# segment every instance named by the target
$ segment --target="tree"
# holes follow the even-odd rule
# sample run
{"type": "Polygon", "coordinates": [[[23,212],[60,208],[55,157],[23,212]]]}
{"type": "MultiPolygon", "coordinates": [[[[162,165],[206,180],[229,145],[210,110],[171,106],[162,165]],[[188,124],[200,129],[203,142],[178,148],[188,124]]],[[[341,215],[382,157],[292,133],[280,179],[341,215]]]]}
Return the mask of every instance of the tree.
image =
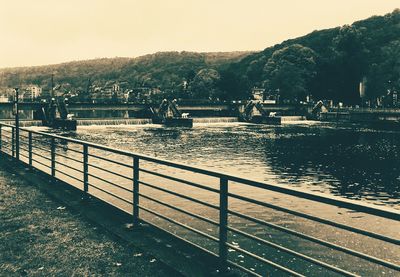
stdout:
{"type": "Polygon", "coordinates": [[[303,46],[299,44],[294,44],[275,51],[267,62],[264,67],[264,82],[267,91],[279,91],[281,99],[291,101],[298,101],[305,98],[309,91],[308,87],[310,82],[315,75],[316,61],[315,63],[316,55],[312,49],[303,46]]]}
{"type": "Polygon", "coordinates": [[[221,77],[217,85],[221,92],[220,100],[238,100],[247,99],[249,95],[248,94],[249,90],[248,85],[248,81],[246,77],[242,77],[238,76],[233,72],[229,70],[221,71],[221,77]]]}
{"type": "Polygon", "coordinates": [[[338,35],[334,39],[334,43],[337,53],[336,60],[334,61],[337,65],[338,70],[335,75],[331,77],[337,78],[337,88],[335,92],[339,100],[351,104],[357,104],[360,102],[359,91],[359,84],[367,70],[367,51],[362,40],[362,31],[353,26],[345,25],[340,30],[338,35]]]}
{"type": "Polygon", "coordinates": [[[378,97],[385,95],[389,92],[395,91],[400,92],[400,40],[395,40],[390,43],[386,46],[381,48],[379,55],[379,61],[371,65],[367,79],[368,80],[366,93],[368,98],[372,100],[376,99],[378,97]]]}
{"type": "Polygon", "coordinates": [[[220,95],[220,91],[217,85],[220,79],[220,74],[214,69],[205,68],[200,70],[193,79],[190,85],[191,89],[192,97],[195,99],[210,99],[208,98],[215,99],[220,95]]]}
{"type": "Polygon", "coordinates": [[[255,60],[251,61],[247,68],[246,73],[246,75],[251,82],[256,83],[257,83],[258,80],[259,82],[261,75],[262,77],[263,69],[267,61],[267,59],[263,54],[261,57],[255,60]]]}

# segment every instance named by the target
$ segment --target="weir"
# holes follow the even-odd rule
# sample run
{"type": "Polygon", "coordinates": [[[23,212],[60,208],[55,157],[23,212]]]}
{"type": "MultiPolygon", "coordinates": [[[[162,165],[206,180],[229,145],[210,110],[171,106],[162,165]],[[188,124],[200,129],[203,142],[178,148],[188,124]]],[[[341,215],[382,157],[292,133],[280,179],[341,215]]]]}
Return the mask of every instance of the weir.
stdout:
{"type": "Polygon", "coordinates": [[[207,117],[203,118],[193,118],[193,122],[196,123],[231,123],[238,122],[238,118],[236,117],[207,117]]]}
{"type": "MultiPolygon", "coordinates": [[[[77,119],[77,126],[89,126],[94,125],[92,126],[121,125],[137,125],[152,124],[152,119],[146,118],[108,118],[98,119],[92,118],[94,119],[77,119]]],[[[231,123],[238,122],[238,117],[200,117],[198,118],[193,118],[193,123],[231,123]]],[[[39,120],[20,120],[20,127],[36,127],[43,126],[42,122],[39,120]]],[[[0,120],[0,122],[11,124],[15,121],[13,120],[0,120]]]]}
{"type": "Polygon", "coordinates": [[[385,274],[394,276],[400,273],[399,257],[394,254],[400,243],[398,234],[386,234],[376,226],[399,224],[400,214],[398,210],[289,187],[275,185],[221,172],[156,158],[88,142],[23,128],[19,130],[19,150],[16,142],[16,126],[0,123],[0,154],[14,159],[48,175],[52,179],[61,181],[81,190],[84,197],[96,197],[132,216],[133,227],[137,228],[139,222],[149,224],[219,260],[219,272],[227,272],[231,266],[253,276],[263,276],[275,274],[324,276],[333,273],[345,276],[351,276],[385,274]],[[374,225],[364,229],[357,225],[357,218],[367,216],[374,217],[374,225]],[[262,195],[272,195],[280,199],[280,205],[265,200],[262,195]],[[248,224],[259,226],[258,232],[250,233],[244,228],[248,224]],[[351,221],[337,219],[337,214],[352,214],[351,221]],[[345,244],[341,242],[342,235],[355,243],[345,244]],[[311,212],[304,209],[311,204],[319,207],[311,212]],[[248,195],[248,188],[257,189],[257,195],[248,195]],[[238,212],[237,205],[248,207],[245,212],[238,212]],[[172,195],[175,199],[169,203],[164,195],[172,195]],[[284,221],[278,223],[273,220],[279,214],[284,221]],[[295,219],[303,222],[299,228],[294,225],[295,219]],[[183,178],[182,172],[191,173],[183,178]],[[313,255],[316,248],[319,255],[313,255]],[[178,218],[176,214],[185,215],[178,218]],[[300,206],[292,205],[299,202],[300,206]]]}
{"type": "Polygon", "coordinates": [[[116,118],[114,119],[81,119],[77,120],[78,127],[79,126],[102,125],[134,125],[149,124],[153,123],[151,119],[142,118],[122,119],[116,118]]]}

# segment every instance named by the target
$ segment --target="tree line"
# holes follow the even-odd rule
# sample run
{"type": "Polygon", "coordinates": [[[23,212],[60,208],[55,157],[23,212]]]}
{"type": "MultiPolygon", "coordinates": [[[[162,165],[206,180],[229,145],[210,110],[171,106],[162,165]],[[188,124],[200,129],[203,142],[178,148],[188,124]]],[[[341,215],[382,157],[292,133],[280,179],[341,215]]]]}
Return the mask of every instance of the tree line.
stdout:
{"type": "Polygon", "coordinates": [[[0,69],[0,87],[8,87],[23,84],[36,84],[45,88],[49,87],[51,75],[55,75],[55,82],[73,90],[84,99],[88,91],[88,79],[92,86],[102,87],[111,81],[124,81],[132,88],[145,87],[158,88],[163,97],[194,99],[237,100],[249,99],[253,87],[264,88],[267,94],[279,94],[282,101],[297,102],[312,98],[316,100],[327,99],[351,105],[360,104],[362,100],[373,102],[394,92],[400,92],[400,10],[396,9],[391,13],[381,16],[376,16],[347,25],[330,29],[315,31],[302,37],[288,40],[259,52],[194,53],[190,52],[162,52],[135,58],[121,58],[86,60],[55,65],[32,67],[0,69]],[[360,99],[360,81],[365,87],[365,95],[360,99]]]}

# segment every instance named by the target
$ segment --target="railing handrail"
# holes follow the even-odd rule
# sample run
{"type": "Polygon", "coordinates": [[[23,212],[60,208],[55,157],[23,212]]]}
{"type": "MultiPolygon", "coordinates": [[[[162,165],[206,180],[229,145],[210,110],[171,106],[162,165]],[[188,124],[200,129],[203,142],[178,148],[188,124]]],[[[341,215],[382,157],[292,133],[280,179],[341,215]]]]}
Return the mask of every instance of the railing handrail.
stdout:
{"type": "MultiPolygon", "coordinates": [[[[366,212],[375,215],[396,220],[400,220],[400,211],[393,208],[376,206],[376,205],[368,203],[360,203],[360,201],[345,199],[335,196],[315,192],[307,191],[303,189],[293,188],[286,185],[280,185],[268,184],[261,181],[243,178],[243,177],[225,173],[215,170],[211,170],[197,166],[196,167],[181,163],[153,157],[149,156],[98,144],[77,139],[51,134],[45,132],[32,130],[25,128],[20,128],[21,130],[41,135],[46,137],[60,139],[76,144],[85,145],[102,150],[108,151],[119,154],[152,162],[198,173],[218,178],[223,178],[227,180],[244,184],[255,187],[289,195],[304,198],[308,200],[319,202],[326,204],[331,204],[342,208],[346,208],[361,212],[366,212]]],[[[0,125],[8,127],[15,128],[15,126],[10,124],[0,123],[0,125]]]]}

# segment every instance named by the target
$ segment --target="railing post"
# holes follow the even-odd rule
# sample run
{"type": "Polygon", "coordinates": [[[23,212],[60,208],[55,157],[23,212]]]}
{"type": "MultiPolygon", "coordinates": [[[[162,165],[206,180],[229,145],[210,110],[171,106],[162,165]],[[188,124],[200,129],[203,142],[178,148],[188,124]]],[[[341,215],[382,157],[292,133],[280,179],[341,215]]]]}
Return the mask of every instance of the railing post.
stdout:
{"type": "Polygon", "coordinates": [[[20,147],[19,138],[20,140],[19,131],[20,131],[19,128],[20,127],[19,120],[19,88],[15,88],[16,95],[15,102],[15,141],[16,155],[16,159],[18,162],[20,157],[19,153],[20,147]]]}
{"type": "Polygon", "coordinates": [[[11,130],[13,131],[11,132],[12,134],[11,142],[12,146],[12,157],[16,156],[15,155],[15,145],[14,143],[15,139],[15,135],[14,131],[15,133],[15,129],[13,126],[11,130]]]}
{"type": "Polygon", "coordinates": [[[84,144],[83,147],[83,171],[84,183],[83,181],[85,197],[87,197],[88,191],[88,145],[84,144]]]}
{"type": "Polygon", "coordinates": [[[2,149],[2,125],[0,125],[0,153],[2,149]]]}
{"type": "Polygon", "coordinates": [[[56,165],[55,154],[55,139],[53,136],[51,139],[51,174],[54,178],[55,176],[55,169],[56,165]]]}
{"type": "Polygon", "coordinates": [[[139,224],[139,158],[134,156],[133,161],[133,221],[134,227],[138,226],[139,224]]]}
{"type": "Polygon", "coordinates": [[[19,127],[20,126],[16,126],[15,129],[15,151],[16,149],[15,154],[16,159],[18,162],[20,157],[19,153],[20,147],[19,147],[20,145],[19,140],[20,142],[19,127]]]}
{"type": "Polygon", "coordinates": [[[220,272],[222,273],[228,270],[227,264],[228,254],[227,237],[228,215],[228,180],[225,178],[220,178],[220,202],[219,209],[220,207],[219,218],[219,250],[220,272]]]}
{"type": "Polygon", "coordinates": [[[29,166],[32,167],[32,134],[30,131],[28,134],[28,148],[29,162],[29,166]]]}

